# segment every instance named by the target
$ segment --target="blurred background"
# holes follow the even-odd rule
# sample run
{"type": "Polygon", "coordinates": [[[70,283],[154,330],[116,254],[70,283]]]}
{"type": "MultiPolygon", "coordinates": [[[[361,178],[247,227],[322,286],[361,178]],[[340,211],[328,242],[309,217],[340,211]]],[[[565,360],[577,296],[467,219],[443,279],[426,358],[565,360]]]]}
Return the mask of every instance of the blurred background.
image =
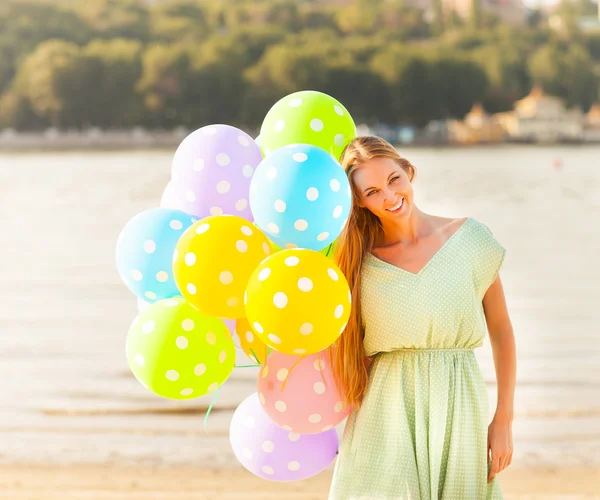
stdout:
{"type": "MultiPolygon", "coordinates": [[[[124,351],[127,328],[137,313],[136,299],[122,283],[115,268],[114,251],[120,229],[139,211],[159,205],[176,147],[189,132],[213,122],[234,125],[257,137],[264,115],[281,97],[299,90],[320,90],[340,100],[352,115],[361,134],[377,134],[389,140],[417,167],[416,202],[426,212],[452,217],[472,216],[486,223],[508,251],[501,273],[517,341],[518,375],[515,407],[513,464],[499,476],[506,499],[600,499],[600,344],[598,340],[600,263],[600,6],[588,0],[525,2],[518,0],[2,0],[0,7],[0,200],[2,283],[0,290],[0,499],[326,499],[333,467],[305,482],[280,484],[256,478],[239,466],[228,441],[228,422],[240,401],[255,390],[256,369],[236,370],[221,390],[204,432],[203,419],[212,396],[184,402],[162,399],[143,388],[130,373],[124,351]]],[[[488,341],[476,352],[488,386],[491,419],[495,408],[496,388],[492,354],[488,341]]]]}

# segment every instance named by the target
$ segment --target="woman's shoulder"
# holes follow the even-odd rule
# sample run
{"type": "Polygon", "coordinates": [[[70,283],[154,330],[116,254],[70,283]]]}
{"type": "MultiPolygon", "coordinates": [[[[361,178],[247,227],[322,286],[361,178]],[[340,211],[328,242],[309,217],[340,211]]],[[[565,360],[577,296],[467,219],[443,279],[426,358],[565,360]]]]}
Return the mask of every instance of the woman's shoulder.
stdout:
{"type": "Polygon", "coordinates": [[[473,234],[478,238],[483,240],[494,239],[494,235],[488,224],[476,218],[472,217],[468,217],[466,223],[468,223],[471,229],[472,234],[473,234]]]}

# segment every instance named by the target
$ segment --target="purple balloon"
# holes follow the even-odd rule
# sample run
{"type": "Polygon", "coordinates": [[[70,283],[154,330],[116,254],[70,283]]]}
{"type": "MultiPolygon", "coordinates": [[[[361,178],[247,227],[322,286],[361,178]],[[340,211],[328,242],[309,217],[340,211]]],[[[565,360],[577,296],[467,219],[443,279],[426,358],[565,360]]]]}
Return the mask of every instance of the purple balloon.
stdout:
{"type": "Polygon", "coordinates": [[[210,125],[199,129],[188,135],[181,143],[175,153],[172,166],[172,180],[175,196],[182,206],[183,211],[199,218],[221,214],[237,215],[250,221],[254,220],[249,205],[249,187],[253,172],[262,159],[259,147],[247,133],[228,125],[210,125]]]}
{"type": "Polygon", "coordinates": [[[233,415],[230,427],[230,442],[236,456],[243,466],[255,475],[268,480],[282,482],[296,481],[308,478],[321,472],[329,466],[336,457],[339,443],[336,428],[317,434],[297,434],[280,427],[271,420],[262,407],[257,393],[253,393],[240,404],[233,415]]]}
{"type": "Polygon", "coordinates": [[[174,186],[171,180],[166,186],[164,190],[161,198],[160,207],[165,208],[180,210],[184,211],[181,203],[178,199],[176,195],[174,186]]]}

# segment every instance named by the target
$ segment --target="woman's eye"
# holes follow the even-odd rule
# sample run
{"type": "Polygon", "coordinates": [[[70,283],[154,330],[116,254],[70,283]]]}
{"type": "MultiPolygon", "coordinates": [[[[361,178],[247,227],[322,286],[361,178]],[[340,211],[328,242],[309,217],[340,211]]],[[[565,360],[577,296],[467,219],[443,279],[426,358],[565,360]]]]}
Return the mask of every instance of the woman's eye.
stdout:
{"type": "Polygon", "coordinates": [[[392,183],[399,179],[400,177],[401,176],[396,176],[392,178],[390,182],[391,183],[392,183]]]}
{"type": "Polygon", "coordinates": [[[370,196],[370,195],[375,193],[377,191],[371,191],[366,195],[369,196],[370,196]]]}

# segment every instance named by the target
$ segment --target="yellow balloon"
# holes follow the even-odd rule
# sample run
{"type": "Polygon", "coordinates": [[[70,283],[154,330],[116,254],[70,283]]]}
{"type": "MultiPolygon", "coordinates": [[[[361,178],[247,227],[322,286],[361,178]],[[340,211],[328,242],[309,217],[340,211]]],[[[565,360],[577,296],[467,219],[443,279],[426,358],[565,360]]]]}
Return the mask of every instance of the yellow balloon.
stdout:
{"type": "Polygon", "coordinates": [[[226,215],[208,216],[196,222],[182,235],[177,244],[173,258],[173,269],[175,281],[184,298],[205,315],[231,319],[245,317],[243,297],[250,275],[262,260],[272,252],[269,242],[263,232],[246,220],[236,216],[226,215]]]}
{"type": "Polygon", "coordinates": [[[339,337],[346,325],[351,309],[351,294],[346,279],[334,262],[318,252],[306,249],[286,249],[278,252],[265,259],[254,271],[249,280],[246,292],[246,316],[253,330],[265,344],[278,351],[293,355],[299,355],[316,353],[331,345],[339,337]]]}
{"type": "Polygon", "coordinates": [[[245,318],[236,319],[235,331],[240,340],[240,346],[243,350],[250,360],[260,364],[264,364],[266,360],[268,352],[268,348],[258,337],[253,331],[247,319],[245,318]]]}

